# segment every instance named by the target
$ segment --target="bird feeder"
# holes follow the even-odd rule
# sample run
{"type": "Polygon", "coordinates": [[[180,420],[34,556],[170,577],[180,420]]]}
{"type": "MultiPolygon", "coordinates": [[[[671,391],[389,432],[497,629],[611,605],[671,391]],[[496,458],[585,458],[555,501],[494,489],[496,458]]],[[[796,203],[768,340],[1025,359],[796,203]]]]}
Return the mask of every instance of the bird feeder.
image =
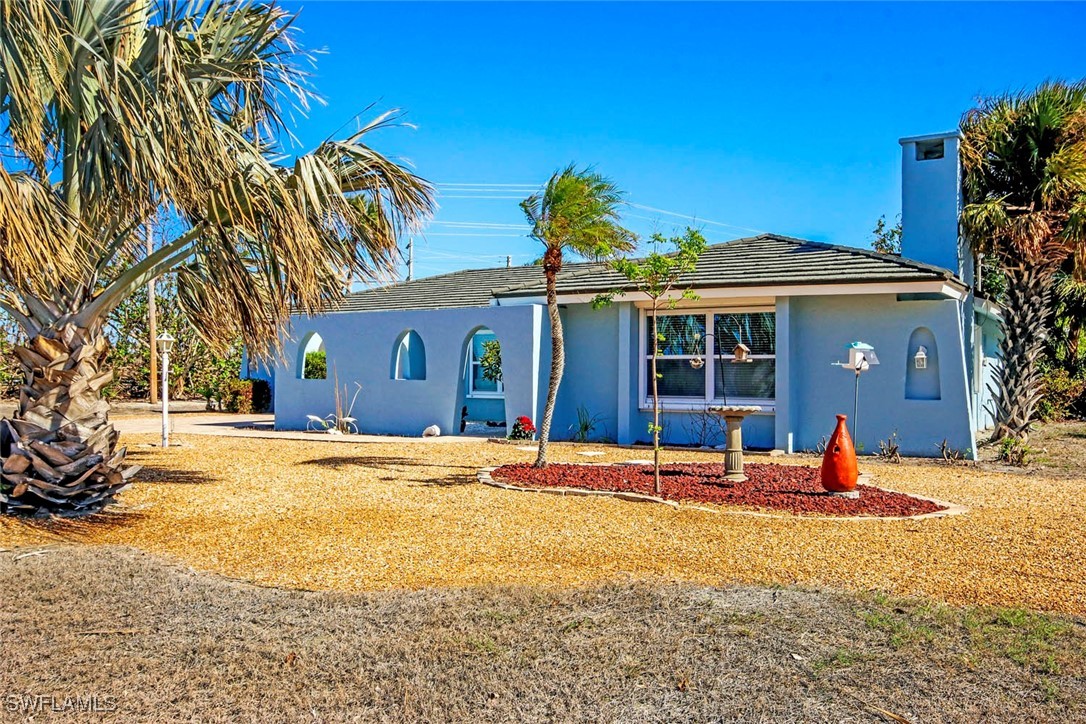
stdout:
{"type": "Polygon", "coordinates": [[[742,343],[738,343],[733,349],[733,355],[732,364],[741,363],[748,363],[753,361],[749,356],[751,349],[742,343]]]}
{"type": "Polygon", "coordinates": [[[872,346],[860,341],[854,341],[847,346],[849,358],[847,362],[838,362],[834,364],[854,372],[855,376],[854,395],[854,411],[852,423],[852,438],[858,443],[859,439],[857,434],[859,382],[861,373],[867,371],[873,366],[878,365],[879,361],[872,346]]]}
{"type": "Polygon", "coordinates": [[[926,369],[928,357],[926,347],[921,345],[914,356],[914,365],[915,369],[926,369]]]}
{"type": "Polygon", "coordinates": [[[871,366],[880,364],[872,346],[863,342],[857,341],[847,345],[849,356],[848,362],[840,365],[853,371],[857,374],[868,370],[871,366]]]}

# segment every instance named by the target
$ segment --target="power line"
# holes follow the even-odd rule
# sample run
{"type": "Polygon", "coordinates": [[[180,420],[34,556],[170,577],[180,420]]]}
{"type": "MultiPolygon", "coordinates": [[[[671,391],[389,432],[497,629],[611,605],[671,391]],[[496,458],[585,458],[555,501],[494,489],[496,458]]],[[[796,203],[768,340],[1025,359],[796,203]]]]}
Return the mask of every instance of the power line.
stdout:
{"type": "Polygon", "coordinates": [[[631,202],[625,202],[628,206],[656,213],[688,219],[700,223],[742,230],[757,233],[768,233],[763,230],[755,229],[748,227],[730,224],[724,222],[714,221],[686,214],[661,209],[631,202]]]}
{"type": "Polygon", "coordinates": [[[426,236],[460,237],[481,238],[485,238],[489,237],[496,238],[527,238],[527,234],[513,234],[491,233],[462,233],[440,232],[428,232],[426,236]]]}
{"type": "MultiPolygon", "coordinates": [[[[448,195],[438,192],[438,196],[445,199],[481,199],[516,200],[522,200],[522,197],[518,196],[485,196],[481,195],[477,196],[469,195],[448,195]]],[[[463,191],[465,190],[459,189],[456,191],[463,191]]]]}
{"type": "Polygon", "coordinates": [[[525,229],[530,229],[530,225],[522,224],[501,223],[493,222],[474,222],[452,221],[431,221],[430,223],[434,225],[438,225],[458,227],[473,228],[516,229],[516,230],[525,229]]]}
{"type": "Polygon", "coordinates": [[[541,187],[541,184],[523,184],[501,183],[489,183],[449,182],[435,182],[434,185],[438,187],[475,187],[498,188],[512,188],[537,189],[541,187]]]}

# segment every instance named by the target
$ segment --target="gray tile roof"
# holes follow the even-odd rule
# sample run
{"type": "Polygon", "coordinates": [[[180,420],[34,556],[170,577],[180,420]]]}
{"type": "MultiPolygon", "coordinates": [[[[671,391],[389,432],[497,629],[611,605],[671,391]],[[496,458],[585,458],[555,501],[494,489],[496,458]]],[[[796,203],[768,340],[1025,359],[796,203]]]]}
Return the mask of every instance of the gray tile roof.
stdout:
{"type": "Polygon", "coordinates": [[[496,289],[527,285],[538,277],[542,280],[542,270],[539,266],[465,270],[378,287],[350,294],[335,311],[339,312],[411,309],[430,309],[489,306],[496,289]]]}
{"type": "MultiPolygon", "coordinates": [[[[682,285],[697,288],[774,286],[955,280],[952,273],[942,268],[903,258],[851,247],[840,246],[769,234],[764,234],[710,246],[702,256],[695,271],[680,281],[682,285]]],[[[395,284],[351,294],[336,311],[361,311],[489,306],[494,298],[537,296],[544,294],[543,270],[536,266],[467,270],[395,284]]],[[[558,279],[558,292],[592,294],[628,286],[624,278],[604,263],[566,264],[558,279]]]]}

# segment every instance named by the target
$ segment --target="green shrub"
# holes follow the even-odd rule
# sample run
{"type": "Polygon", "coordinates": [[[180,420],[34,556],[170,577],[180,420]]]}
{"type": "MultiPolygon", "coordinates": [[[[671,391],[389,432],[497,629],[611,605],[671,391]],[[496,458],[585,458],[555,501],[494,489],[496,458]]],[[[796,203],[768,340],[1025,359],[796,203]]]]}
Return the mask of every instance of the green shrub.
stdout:
{"type": "Polygon", "coordinates": [[[261,413],[269,411],[272,405],[272,396],[270,384],[267,380],[259,379],[252,379],[252,411],[261,413]]]}
{"type": "Polygon", "coordinates": [[[313,351],[305,355],[303,375],[304,379],[327,379],[327,360],[325,351],[313,351]]]}
{"type": "Polygon", "coordinates": [[[246,414],[253,412],[253,380],[244,380],[234,379],[224,381],[219,387],[219,394],[223,410],[228,412],[246,414]]]}
{"type": "Polygon", "coordinates": [[[1059,421],[1079,417],[1086,409],[1086,379],[1078,375],[1072,375],[1064,368],[1054,368],[1046,371],[1043,377],[1044,395],[1038,406],[1038,413],[1041,419],[1047,421],[1059,421]]]}
{"type": "Polygon", "coordinates": [[[1027,466],[1037,451],[1020,438],[1014,437],[1006,437],[1001,440],[999,444],[999,458],[1001,461],[1014,466],[1027,466]]]}

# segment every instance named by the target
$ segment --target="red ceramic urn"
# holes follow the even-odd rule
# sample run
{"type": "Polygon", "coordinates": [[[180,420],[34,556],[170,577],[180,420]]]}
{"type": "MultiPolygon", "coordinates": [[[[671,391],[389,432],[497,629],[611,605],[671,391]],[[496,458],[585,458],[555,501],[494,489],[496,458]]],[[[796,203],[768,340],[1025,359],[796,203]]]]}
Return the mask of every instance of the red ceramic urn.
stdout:
{"type": "Polygon", "coordinates": [[[847,492],[852,491],[856,488],[858,477],[858,467],[854,446],[846,425],[847,415],[838,414],[836,428],[829,441],[824,455],[821,470],[821,484],[829,492],[847,492]]]}

